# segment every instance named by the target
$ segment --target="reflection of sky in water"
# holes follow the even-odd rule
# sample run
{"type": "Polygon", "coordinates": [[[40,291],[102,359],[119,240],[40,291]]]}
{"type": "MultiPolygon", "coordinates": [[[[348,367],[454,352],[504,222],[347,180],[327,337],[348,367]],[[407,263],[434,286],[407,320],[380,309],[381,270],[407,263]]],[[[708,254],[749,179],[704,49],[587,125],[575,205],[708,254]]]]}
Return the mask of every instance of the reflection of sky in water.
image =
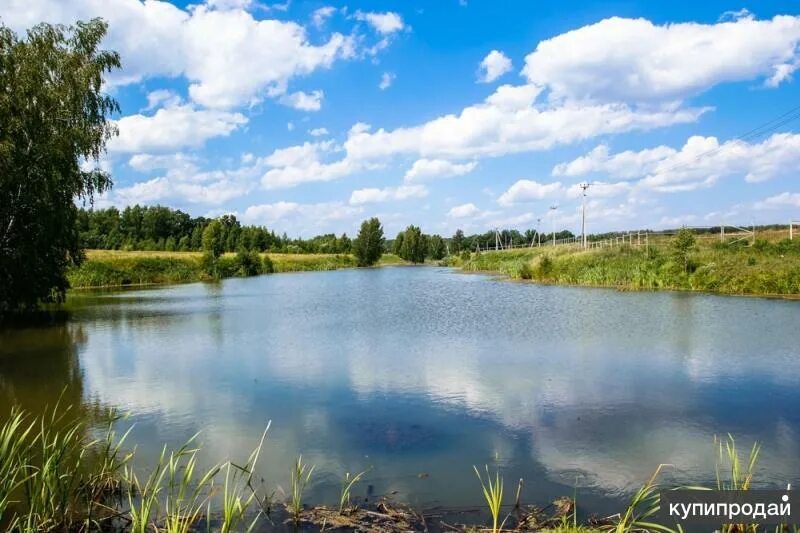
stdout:
{"type": "Polygon", "coordinates": [[[713,471],[712,435],[732,432],[746,448],[755,438],[764,442],[760,477],[771,484],[800,480],[800,358],[800,303],[665,293],[635,293],[515,284],[433,268],[387,268],[274,276],[227,281],[218,286],[198,285],[82,297],[69,327],[81,327],[76,343],[85,397],[132,412],[137,426],[133,434],[143,455],[155,453],[162,441],[176,443],[201,429],[206,454],[216,459],[247,456],[268,419],[273,421],[264,463],[264,476],[286,486],[289,466],[297,452],[317,465],[316,496],[333,502],[341,474],[371,467],[368,482],[378,493],[397,489],[403,498],[419,503],[474,504],[481,498],[471,465],[499,462],[510,480],[526,477],[526,496],[541,502],[559,494],[570,494],[576,481],[585,501],[601,505],[633,490],[661,463],[676,464],[675,476],[681,483],[709,479],[713,471]]]}

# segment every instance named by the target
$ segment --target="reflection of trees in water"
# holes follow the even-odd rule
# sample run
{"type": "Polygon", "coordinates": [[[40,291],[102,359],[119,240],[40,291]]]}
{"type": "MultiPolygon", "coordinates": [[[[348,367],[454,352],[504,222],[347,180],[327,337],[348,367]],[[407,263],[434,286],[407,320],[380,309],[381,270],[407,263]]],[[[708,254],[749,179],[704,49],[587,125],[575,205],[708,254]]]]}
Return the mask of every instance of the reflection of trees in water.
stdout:
{"type": "Polygon", "coordinates": [[[0,331],[0,418],[4,418],[12,405],[18,405],[32,413],[39,414],[48,406],[52,406],[61,399],[63,405],[69,404],[85,412],[82,402],[83,390],[83,379],[78,354],[79,348],[87,341],[87,334],[81,324],[72,324],[65,320],[58,320],[47,324],[18,324],[0,331]]]}

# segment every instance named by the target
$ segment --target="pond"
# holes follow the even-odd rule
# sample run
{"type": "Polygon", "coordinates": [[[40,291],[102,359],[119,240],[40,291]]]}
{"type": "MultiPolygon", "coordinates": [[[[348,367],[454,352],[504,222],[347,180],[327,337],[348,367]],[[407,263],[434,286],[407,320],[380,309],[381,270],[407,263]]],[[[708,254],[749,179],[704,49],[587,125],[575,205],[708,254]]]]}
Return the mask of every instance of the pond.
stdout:
{"type": "Polygon", "coordinates": [[[676,293],[636,293],[515,283],[433,267],[397,267],[278,275],[141,290],[72,293],[64,321],[0,330],[0,407],[5,415],[13,401],[35,411],[59,400],[80,404],[86,412],[113,407],[131,415],[122,425],[136,424],[130,436],[140,463],[154,462],[163,443],[178,445],[199,431],[205,461],[246,458],[271,420],[260,471],[266,485],[286,492],[291,465],[298,455],[316,468],[309,493],[310,502],[336,504],[343,474],[369,470],[355,493],[370,498],[385,494],[419,507],[471,508],[483,500],[472,465],[500,467],[511,500],[519,478],[525,478],[523,502],[541,504],[575,492],[584,512],[611,513],[663,463],[670,463],[666,479],[681,483],[714,482],[714,436],[731,433],[744,450],[756,440],[764,443],[756,482],[770,487],[800,482],[800,302],[676,293]]]}

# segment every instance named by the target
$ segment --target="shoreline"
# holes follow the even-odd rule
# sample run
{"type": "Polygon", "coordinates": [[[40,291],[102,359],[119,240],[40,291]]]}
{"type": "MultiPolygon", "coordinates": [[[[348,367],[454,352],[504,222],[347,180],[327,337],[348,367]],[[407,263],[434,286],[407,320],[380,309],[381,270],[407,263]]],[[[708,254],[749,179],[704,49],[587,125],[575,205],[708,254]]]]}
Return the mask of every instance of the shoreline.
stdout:
{"type": "MultiPolygon", "coordinates": [[[[266,274],[338,270],[348,268],[358,268],[354,256],[347,254],[297,254],[259,253],[265,267],[257,265],[255,269],[244,270],[237,263],[236,254],[226,254],[220,258],[220,275],[216,277],[209,275],[202,264],[202,254],[195,252],[128,252],[124,251],[88,250],[87,257],[80,266],[71,268],[67,274],[70,285],[69,292],[99,289],[119,289],[133,287],[152,287],[203,282],[212,282],[224,279],[249,277],[266,274]]],[[[391,254],[385,254],[378,264],[371,268],[405,264],[400,258],[391,254]]]]}
{"type": "Polygon", "coordinates": [[[651,243],[648,247],[626,246],[600,249],[538,247],[451,255],[439,264],[455,268],[465,273],[486,273],[505,280],[574,287],[614,289],[621,292],[672,291],[682,293],[745,296],[793,301],[800,299],[800,241],[759,241],[754,246],[740,247],[730,246],[726,243],[702,243],[684,257],[679,257],[669,241],[657,246],[651,243]]]}
{"type": "MultiPolygon", "coordinates": [[[[489,275],[505,281],[528,282],[549,286],[613,289],[622,292],[665,292],[761,298],[792,301],[800,301],[800,245],[764,241],[759,247],[735,248],[704,246],[693,253],[691,270],[677,269],[668,246],[642,248],[624,247],[612,249],[588,250],[569,248],[529,248],[451,255],[440,261],[413,265],[392,254],[385,254],[373,268],[389,266],[436,266],[453,268],[461,273],[475,273],[489,275]]],[[[221,275],[217,278],[210,276],[202,266],[202,254],[195,252],[141,252],[88,250],[86,261],[68,272],[71,292],[105,289],[156,287],[276,273],[337,270],[359,268],[351,254],[295,254],[263,253],[259,254],[268,267],[247,273],[237,265],[235,254],[227,254],[220,258],[221,275]]]]}
{"type": "Polygon", "coordinates": [[[460,274],[469,275],[479,275],[488,276],[497,281],[512,283],[550,287],[559,287],[613,290],[617,292],[630,293],[668,293],[730,297],[760,298],[773,300],[800,301],[800,294],[766,293],[731,293],[699,289],[665,288],[646,288],[624,287],[607,284],[591,284],[571,283],[515,278],[500,270],[469,270],[456,266],[440,265],[440,267],[448,268],[460,274]]]}

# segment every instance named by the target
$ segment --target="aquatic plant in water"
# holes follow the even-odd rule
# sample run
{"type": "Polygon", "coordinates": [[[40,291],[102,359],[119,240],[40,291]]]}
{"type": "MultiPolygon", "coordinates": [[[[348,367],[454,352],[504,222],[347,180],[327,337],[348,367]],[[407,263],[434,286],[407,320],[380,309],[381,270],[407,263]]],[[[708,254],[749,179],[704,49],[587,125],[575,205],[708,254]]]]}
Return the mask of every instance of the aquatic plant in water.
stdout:
{"type": "MultiPolygon", "coordinates": [[[[485,465],[486,478],[485,482],[477,468],[473,464],[473,468],[481,484],[485,500],[489,508],[493,521],[492,533],[499,531],[498,527],[499,515],[501,510],[503,495],[503,480],[498,471],[496,471],[494,479],[489,475],[488,465],[485,465]]],[[[503,524],[500,524],[499,528],[502,529],[503,524]]]]}
{"type": "Polygon", "coordinates": [[[299,523],[303,508],[302,499],[304,491],[311,478],[314,468],[314,464],[309,468],[302,460],[302,456],[299,456],[295,464],[291,473],[291,495],[289,505],[289,509],[292,514],[295,523],[299,523]]]}
{"type": "Polygon", "coordinates": [[[367,471],[363,471],[353,476],[349,472],[345,474],[342,485],[339,502],[339,512],[344,513],[350,506],[350,496],[353,486],[360,481],[367,471]]]}

